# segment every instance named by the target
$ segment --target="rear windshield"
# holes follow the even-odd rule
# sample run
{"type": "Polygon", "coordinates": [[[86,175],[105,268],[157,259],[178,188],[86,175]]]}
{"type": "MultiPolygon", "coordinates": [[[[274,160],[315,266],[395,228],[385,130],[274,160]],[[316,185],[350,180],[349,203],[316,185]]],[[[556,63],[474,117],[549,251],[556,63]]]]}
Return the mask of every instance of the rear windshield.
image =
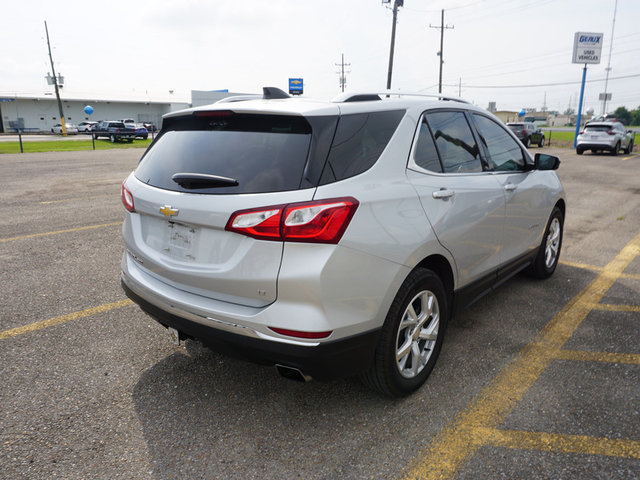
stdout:
{"type": "Polygon", "coordinates": [[[144,156],[135,172],[135,176],[141,181],[150,185],[168,190],[208,194],[264,193],[299,189],[301,185],[311,143],[311,127],[305,118],[297,116],[240,114],[224,111],[217,111],[164,119],[164,130],[144,156]],[[193,190],[184,188],[171,178],[178,173],[202,174],[226,177],[237,182],[236,186],[218,186],[193,190]]]}
{"type": "Polygon", "coordinates": [[[597,132],[606,132],[612,129],[613,127],[609,125],[587,125],[585,128],[586,131],[597,132]]]}

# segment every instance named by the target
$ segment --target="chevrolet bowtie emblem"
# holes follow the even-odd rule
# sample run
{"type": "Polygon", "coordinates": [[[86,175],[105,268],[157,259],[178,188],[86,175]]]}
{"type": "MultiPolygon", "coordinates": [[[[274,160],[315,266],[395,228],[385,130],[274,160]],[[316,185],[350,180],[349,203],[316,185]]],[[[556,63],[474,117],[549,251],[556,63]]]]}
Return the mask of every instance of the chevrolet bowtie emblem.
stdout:
{"type": "Polygon", "coordinates": [[[169,205],[163,205],[160,209],[160,213],[161,213],[167,217],[176,216],[179,212],[179,210],[173,208],[169,205]]]}

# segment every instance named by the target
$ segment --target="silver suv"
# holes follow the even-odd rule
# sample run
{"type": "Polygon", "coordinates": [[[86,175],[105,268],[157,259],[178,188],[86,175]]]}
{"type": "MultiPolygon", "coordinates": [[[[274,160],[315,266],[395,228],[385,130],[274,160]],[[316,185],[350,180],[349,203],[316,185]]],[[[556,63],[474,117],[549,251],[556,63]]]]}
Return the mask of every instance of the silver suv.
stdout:
{"type": "Polygon", "coordinates": [[[325,379],[359,374],[369,386],[389,396],[405,396],[421,386],[435,365],[450,316],[522,269],[539,278],[553,274],[560,254],[565,208],[564,190],[555,172],[560,160],[540,153],[533,159],[509,129],[491,114],[458,99],[393,93],[342,95],[329,103],[290,98],[279,89],[265,88],[264,98],[224,102],[165,115],[162,129],[132,174],[122,184],[122,200],[127,212],[123,233],[126,249],[122,261],[122,285],[128,296],[167,329],[175,342],[194,337],[222,352],[278,367],[282,375],[300,380],[325,379]]]}
{"type": "Polygon", "coordinates": [[[602,122],[588,122],[578,136],[576,144],[576,153],[579,155],[583,154],[585,150],[590,150],[594,153],[598,153],[601,151],[607,151],[616,156],[622,150],[627,154],[632,152],[634,144],[634,132],[631,130],[626,130],[622,123],[614,121],[604,121],[602,122]]]}

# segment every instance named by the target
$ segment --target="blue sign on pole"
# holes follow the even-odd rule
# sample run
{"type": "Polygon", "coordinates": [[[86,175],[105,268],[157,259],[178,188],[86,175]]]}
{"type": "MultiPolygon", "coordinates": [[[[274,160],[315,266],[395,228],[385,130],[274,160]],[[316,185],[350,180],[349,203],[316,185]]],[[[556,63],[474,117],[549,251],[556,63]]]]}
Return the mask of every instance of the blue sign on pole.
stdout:
{"type": "Polygon", "coordinates": [[[303,79],[301,78],[289,78],[289,93],[292,95],[302,95],[303,93],[303,79]]]}
{"type": "Polygon", "coordinates": [[[0,98],[0,102],[12,102],[15,100],[12,98],[0,98]]]}

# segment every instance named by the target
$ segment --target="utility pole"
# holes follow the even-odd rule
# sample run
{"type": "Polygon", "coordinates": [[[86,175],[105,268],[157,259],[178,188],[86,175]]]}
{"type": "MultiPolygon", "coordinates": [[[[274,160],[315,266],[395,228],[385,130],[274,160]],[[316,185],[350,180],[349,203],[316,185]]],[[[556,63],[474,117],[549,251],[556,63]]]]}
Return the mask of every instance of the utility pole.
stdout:
{"type": "Polygon", "coordinates": [[[612,26],[610,46],[609,53],[608,62],[606,70],[605,88],[602,109],[601,115],[605,115],[606,113],[607,97],[607,93],[609,74],[611,70],[611,59],[614,36],[615,23],[617,8],[617,0],[615,2],[613,19],[612,26]]]}
{"type": "Polygon", "coordinates": [[[444,29],[453,29],[454,26],[445,25],[444,20],[444,8],[441,11],[441,22],[440,26],[435,26],[429,25],[430,28],[436,28],[441,30],[440,43],[440,50],[437,55],[440,57],[439,76],[439,88],[438,93],[442,93],[442,83],[443,61],[443,49],[444,29]]]}
{"type": "MultiPolygon", "coordinates": [[[[398,7],[403,6],[403,0],[394,0],[393,11],[392,29],[391,40],[388,71],[387,84],[387,90],[391,90],[391,84],[393,64],[394,51],[395,43],[395,38],[397,15],[398,7]]],[[[383,0],[383,3],[390,3],[391,0],[383,0]]]]}
{"type": "Polygon", "coordinates": [[[351,65],[350,63],[345,63],[344,58],[344,54],[342,54],[342,59],[341,64],[334,64],[341,67],[341,71],[337,72],[340,76],[340,82],[341,91],[344,92],[346,84],[345,67],[346,65],[347,67],[351,65]]]}
{"type": "Polygon", "coordinates": [[[55,72],[54,63],[52,57],[47,24],[45,20],[45,28],[47,40],[48,50],[52,71],[53,76],[53,80],[55,88],[55,92],[57,100],[60,118],[60,121],[63,135],[66,135],[66,130],[63,107],[60,97],[58,82],[58,79],[55,72]]]}

